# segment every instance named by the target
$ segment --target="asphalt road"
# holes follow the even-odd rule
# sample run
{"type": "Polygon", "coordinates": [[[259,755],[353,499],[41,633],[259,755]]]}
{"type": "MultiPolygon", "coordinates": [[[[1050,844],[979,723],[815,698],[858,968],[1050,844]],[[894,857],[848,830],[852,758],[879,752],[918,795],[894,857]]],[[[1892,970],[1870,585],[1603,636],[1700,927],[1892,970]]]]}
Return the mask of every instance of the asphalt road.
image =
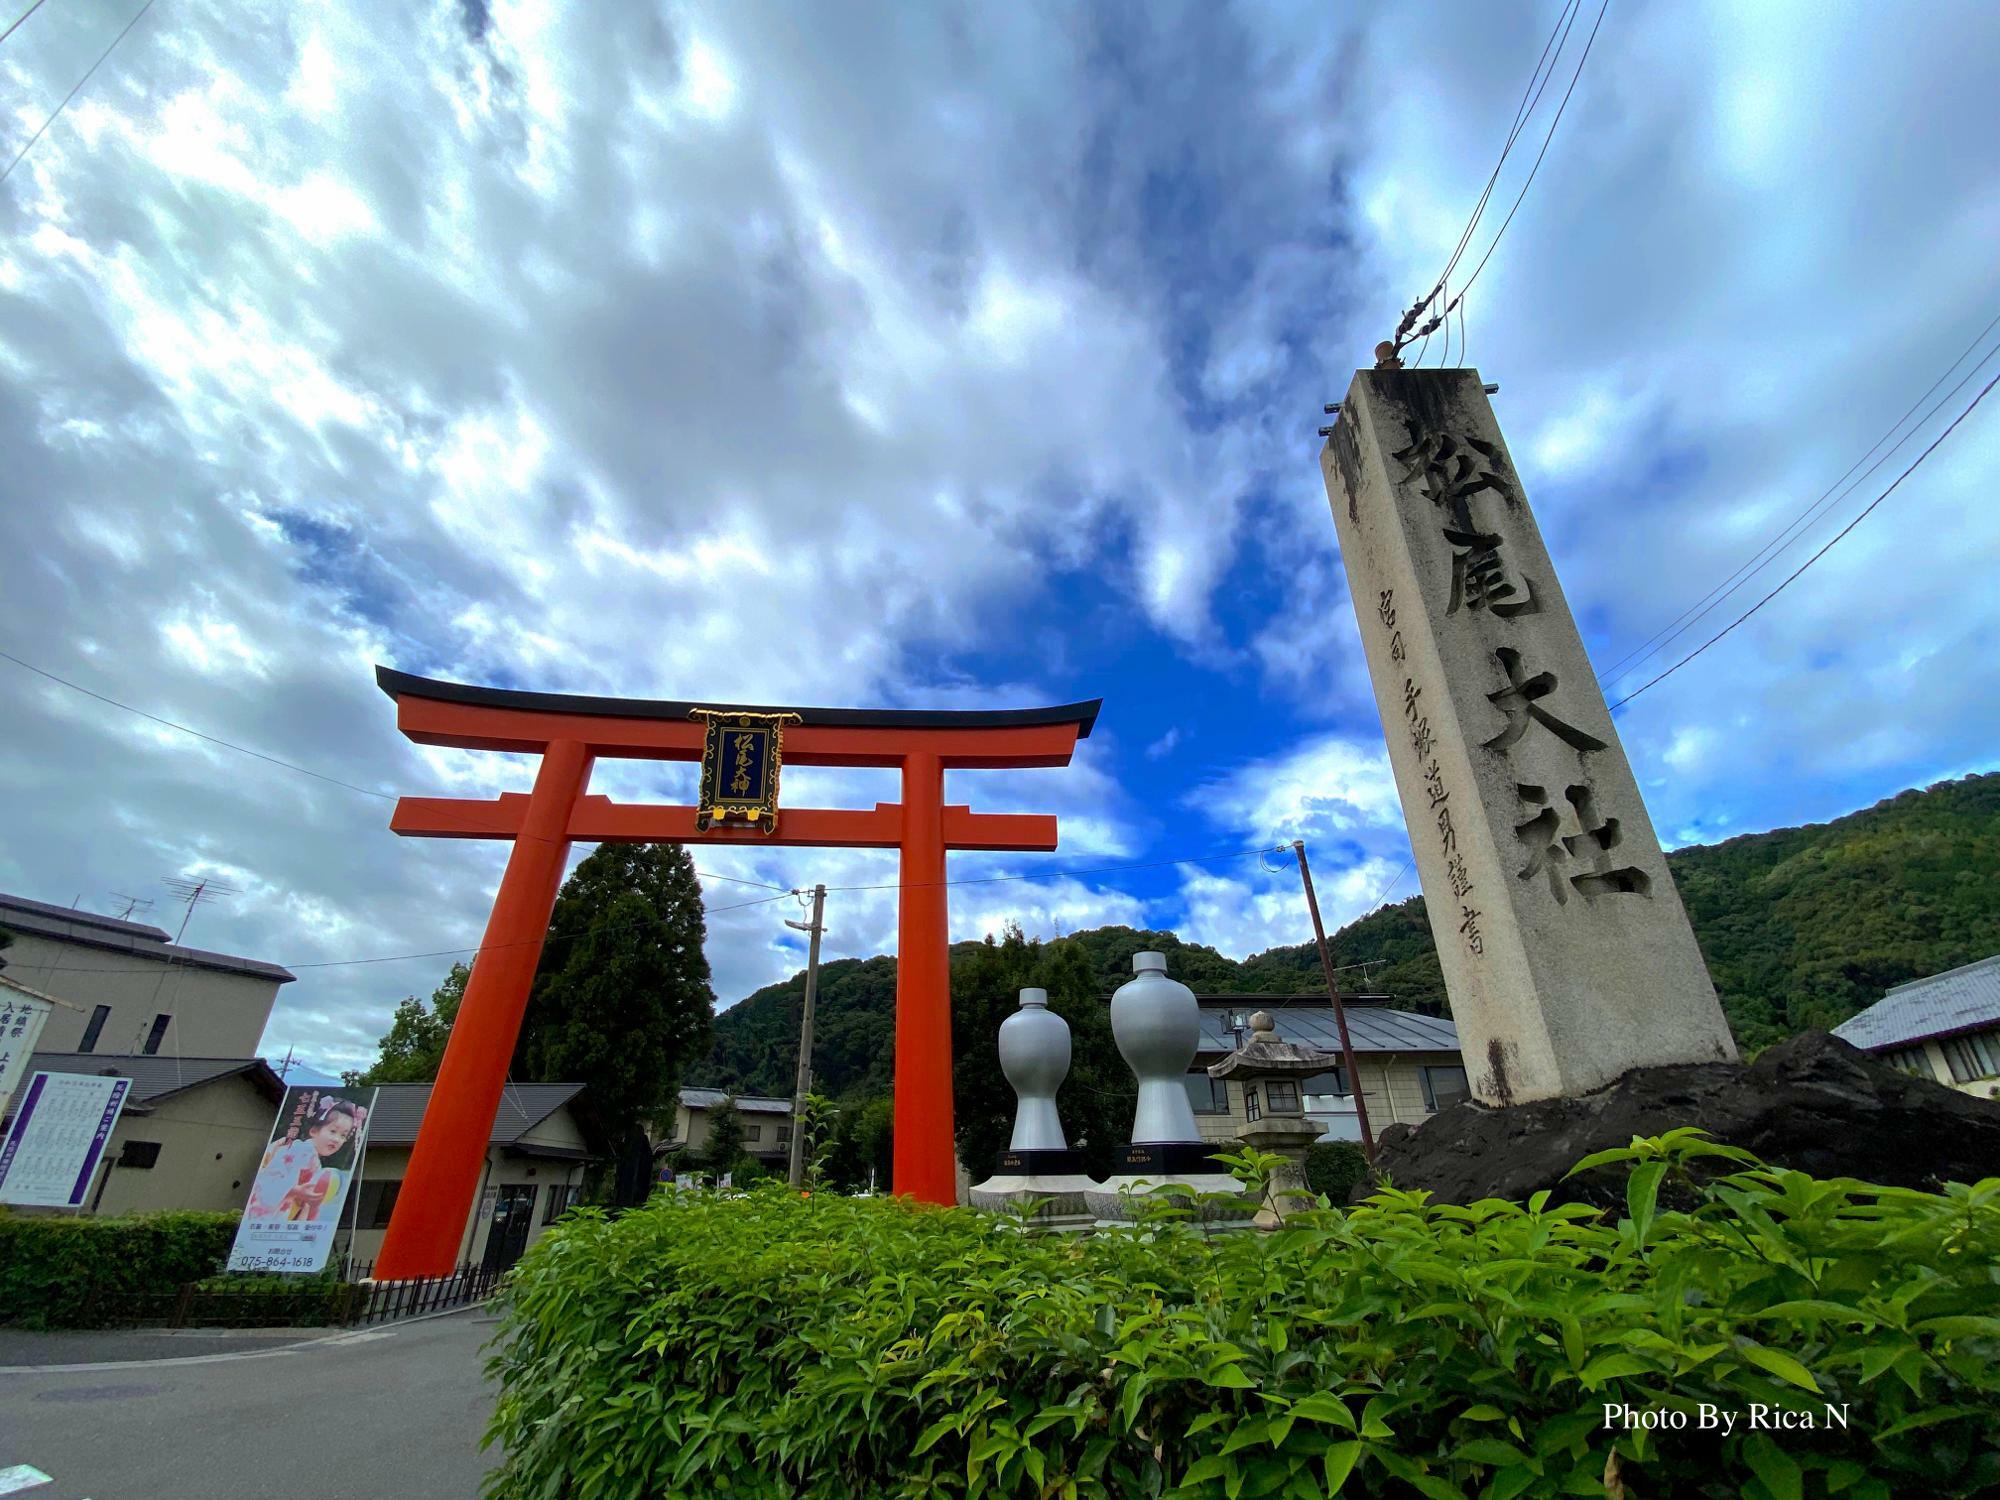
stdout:
{"type": "Polygon", "coordinates": [[[399,1326],[360,1331],[280,1348],[0,1374],[0,1492],[40,1500],[264,1500],[274,1495],[475,1497],[481,1477],[498,1459],[478,1448],[494,1397],[483,1376],[480,1348],[495,1325],[482,1311],[469,1310],[399,1326]],[[28,1464],[52,1480],[9,1492],[8,1470],[28,1464]]]}

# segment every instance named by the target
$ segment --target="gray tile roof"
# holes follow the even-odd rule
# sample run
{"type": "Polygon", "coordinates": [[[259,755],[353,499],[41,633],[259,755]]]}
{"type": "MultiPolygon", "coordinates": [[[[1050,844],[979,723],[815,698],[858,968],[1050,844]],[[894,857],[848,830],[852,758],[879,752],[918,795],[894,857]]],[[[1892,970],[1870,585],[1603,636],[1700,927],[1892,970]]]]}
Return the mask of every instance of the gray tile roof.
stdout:
{"type": "Polygon", "coordinates": [[[23,1081],[35,1071],[130,1078],[133,1084],[127,1095],[127,1107],[142,1110],[172,1095],[240,1074],[247,1074],[275,1104],[284,1089],[276,1073],[261,1059],[176,1058],[172,1056],[42,1052],[32,1054],[23,1081]]]}
{"type": "Polygon", "coordinates": [[[2000,1025],[2000,954],[1943,973],[1907,982],[1889,990],[1884,998],[1834,1029],[1835,1035],[1866,1051],[1911,1044],[1923,1039],[2000,1025]]]}
{"type": "MultiPolygon", "coordinates": [[[[1322,995],[1200,997],[1202,1020],[1201,1056],[1219,1056],[1235,1051],[1240,1040],[1229,1024],[1233,1014],[1247,1016],[1260,1008],[1272,1014],[1278,1037],[1337,1052],[1341,1043],[1329,1001],[1322,995]]],[[[1392,1009],[1379,1003],[1349,1001],[1344,1005],[1351,1042],[1356,1053],[1457,1052],[1460,1046],[1453,1023],[1448,1019],[1392,1009]]]]}
{"type": "MultiPolygon", "coordinates": [[[[724,1090],[690,1085],[679,1090],[679,1102],[685,1107],[692,1109],[714,1109],[731,1096],[724,1090]]],[[[792,1110],[792,1100],[761,1096],[737,1095],[735,1100],[738,1113],[777,1113],[789,1115],[792,1110]]]]}
{"type": "MultiPolygon", "coordinates": [[[[584,1085],[578,1083],[509,1083],[504,1090],[489,1144],[512,1145],[578,1094],[584,1085]]],[[[371,1145],[413,1144],[430,1101],[433,1085],[428,1083],[381,1084],[368,1123],[368,1140],[371,1145]]],[[[357,1095],[357,1103],[365,1099],[367,1086],[349,1092],[357,1095]]]]}
{"type": "MultiPolygon", "coordinates": [[[[161,929],[0,893],[0,925],[20,934],[200,968],[286,982],[297,977],[274,963],[173,944],[161,929]]],[[[18,973],[32,973],[25,965],[16,965],[18,973]]]]}

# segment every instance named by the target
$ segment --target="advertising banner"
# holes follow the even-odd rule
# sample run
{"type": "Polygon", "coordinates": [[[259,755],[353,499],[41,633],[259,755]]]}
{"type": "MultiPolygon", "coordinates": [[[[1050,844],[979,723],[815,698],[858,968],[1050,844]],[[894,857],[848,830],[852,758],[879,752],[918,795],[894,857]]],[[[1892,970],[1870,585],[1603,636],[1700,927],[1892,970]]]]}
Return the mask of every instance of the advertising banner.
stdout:
{"type": "Polygon", "coordinates": [[[4,1106],[20,1083],[30,1058],[36,1047],[44,1024],[53,1007],[47,1002],[0,984],[0,1106],[4,1106]]]}
{"type": "Polygon", "coordinates": [[[374,1091],[365,1089],[367,1103],[358,1102],[356,1090],[301,1085],[287,1090],[256,1173],[228,1262],[228,1270],[311,1274],[325,1268],[360,1155],[374,1091]]]}
{"type": "Polygon", "coordinates": [[[0,1147],[0,1203],[27,1206],[83,1208],[96,1168],[102,1158],[131,1085],[130,1079],[95,1075],[75,1075],[37,1071],[28,1083],[4,1147],[0,1147]]]}

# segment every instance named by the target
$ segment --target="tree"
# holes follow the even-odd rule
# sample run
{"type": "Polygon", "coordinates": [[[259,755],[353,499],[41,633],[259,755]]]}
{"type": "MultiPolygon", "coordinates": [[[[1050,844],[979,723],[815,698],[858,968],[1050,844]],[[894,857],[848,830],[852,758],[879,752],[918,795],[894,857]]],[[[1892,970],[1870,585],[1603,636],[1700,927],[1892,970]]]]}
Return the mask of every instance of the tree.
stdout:
{"type": "Polygon", "coordinates": [[[663,1126],[675,1100],[682,1068],[707,1050],[714,1007],[700,887],[690,857],[678,844],[603,845],[582,861],[565,883],[553,909],[550,938],[544,949],[515,1055],[515,1078],[583,1083],[573,1112],[593,1149],[616,1164],[615,1202],[641,1202],[651,1180],[649,1129],[663,1126]]]}
{"type": "Polygon", "coordinates": [[[886,1191],[890,1184],[893,1167],[893,1101],[887,1096],[853,1100],[840,1106],[833,1125],[833,1138],[827,1154],[826,1174],[838,1188],[848,1191],[860,1191],[874,1185],[886,1191]]]}
{"type": "Polygon", "coordinates": [[[743,1145],[744,1134],[742,1121],[734,1096],[727,1097],[712,1111],[708,1136],[702,1152],[701,1165],[718,1176],[734,1171],[745,1157],[743,1145]]]}
{"type": "Polygon", "coordinates": [[[384,1083],[427,1082],[435,1080],[471,970],[465,963],[456,963],[427,1005],[412,995],[398,1006],[388,1033],[381,1038],[378,1060],[366,1070],[343,1072],[343,1084],[350,1086],[384,1083]]]}

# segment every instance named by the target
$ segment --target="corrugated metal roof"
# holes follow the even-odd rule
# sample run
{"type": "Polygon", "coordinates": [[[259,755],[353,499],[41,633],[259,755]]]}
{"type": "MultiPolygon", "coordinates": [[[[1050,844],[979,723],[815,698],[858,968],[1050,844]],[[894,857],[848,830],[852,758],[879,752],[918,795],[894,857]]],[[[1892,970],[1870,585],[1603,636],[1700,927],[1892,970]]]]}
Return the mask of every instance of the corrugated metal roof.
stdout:
{"type": "MultiPolygon", "coordinates": [[[[731,1096],[724,1090],[697,1086],[682,1088],[679,1092],[679,1102],[690,1109],[714,1109],[731,1096]]],[[[738,1112],[791,1114],[792,1100],[758,1096],[738,1095],[734,1097],[738,1112]]]]}
{"type": "Polygon", "coordinates": [[[1943,973],[1907,982],[1889,990],[1883,999],[1833,1029],[1835,1035],[1866,1051],[1911,1044],[1931,1037],[2000,1025],[2000,954],[1943,973]]]}
{"type": "MultiPolygon", "coordinates": [[[[173,944],[162,929],[64,908],[0,893],[0,924],[23,935],[182,965],[275,980],[279,983],[291,982],[297,977],[283,967],[269,962],[173,944]]],[[[17,959],[16,967],[25,974],[43,972],[17,959]]]]}
{"type": "Polygon", "coordinates": [[[37,1052],[31,1055],[26,1076],[37,1070],[81,1075],[126,1077],[133,1081],[127,1096],[128,1106],[144,1107],[172,1095],[234,1075],[248,1073],[274,1103],[281,1096],[283,1087],[276,1073],[261,1059],[176,1058],[171,1056],[82,1053],[37,1052]]]}
{"type": "MultiPolygon", "coordinates": [[[[582,1091],[581,1083],[509,1083],[504,1090],[489,1143],[510,1146],[582,1091]]],[[[401,1145],[414,1143],[429,1103],[434,1085],[427,1083],[380,1084],[368,1122],[369,1144],[401,1145]]],[[[367,1086],[350,1092],[365,1100],[367,1086]]]]}
{"type": "MultiPolygon", "coordinates": [[[[1338,1052],[1340,1045],[1338,1031],[1329,1002],[1322,996],[1244,996],[1221,1004],[1202,998],[1202,1054],[1222,1055],[1235,1051],[1240,1039],[1230,1024],[1231,1016],[1265,1010],[1273,1017],[1278,1037],[1338,1052]]],[[[1460,1046],[1453,1023],[1448,1019],[1392,1009],[1378,1004],[1348,1004],[1344,1005],[1352,1045],[1357,1053],[1456,1052],[1460,1046]]]]}

